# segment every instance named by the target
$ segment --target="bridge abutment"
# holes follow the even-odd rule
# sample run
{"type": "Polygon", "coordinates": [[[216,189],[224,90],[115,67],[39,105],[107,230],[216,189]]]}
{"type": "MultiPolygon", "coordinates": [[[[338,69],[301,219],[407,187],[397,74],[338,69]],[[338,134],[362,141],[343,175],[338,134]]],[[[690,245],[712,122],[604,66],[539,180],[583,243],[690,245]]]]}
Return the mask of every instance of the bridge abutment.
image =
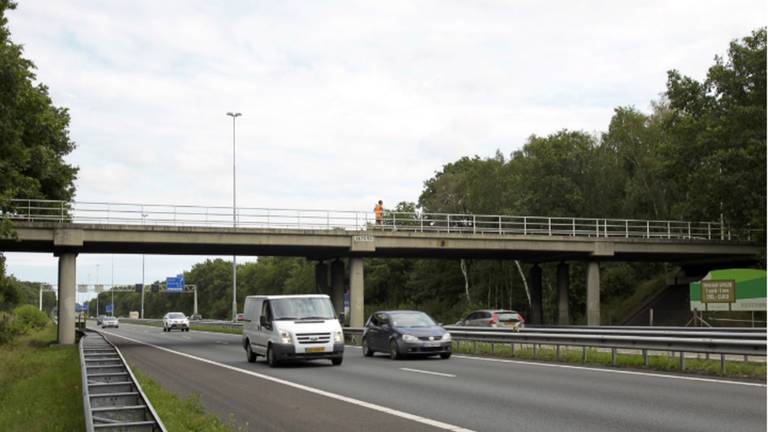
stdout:
{"type": "Polygon", "coordinates": [[[587,269],[587,324],[590,326],[598,326],[601,324],[600,305],[600,272],[599,263],[596,261],[589,261],[587,269]]]}
{"type": "Polygon", "coordinates": [[[75,313],[76,291],[76,259],[77,253],[70,252],[56,254],[59,258],[58,267],[58,343],[64,345],[71,345],[75,343],[75,313]]]}
{"type": "Polygon", "coordinates": [[[557,265],[557,277],[558,299],[558,324],[562,325],[566,325],[570,324],[568,295],[569,285],[569,265],[563,262],[557,265]]]}
{"type": "Polygon", "coordinates": [[[341,259],[335,259],[331,265],[331,275],[332,303],[337,314],[344,313],[345,264],[341,259]]]}
{"type": "Polygon", "coordinates": [[[350,258],[350,318],[349,322],[351,327],[362,327],[364,323],[364,277],[363,258],[350,258]]]}
{"type": "Polygon", "coordinates": [[[531,281],[530,286],[531,305],[530,322],[533,324],[543,324],[542,284],[542,268],[536,263],[530,270],[529,276],[531,281]]]}

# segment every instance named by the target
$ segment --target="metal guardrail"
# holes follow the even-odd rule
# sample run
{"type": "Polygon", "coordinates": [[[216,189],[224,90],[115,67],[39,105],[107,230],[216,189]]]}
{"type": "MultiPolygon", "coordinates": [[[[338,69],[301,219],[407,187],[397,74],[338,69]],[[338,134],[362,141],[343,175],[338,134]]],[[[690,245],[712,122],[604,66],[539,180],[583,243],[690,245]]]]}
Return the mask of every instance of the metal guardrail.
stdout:
{"type": "Polygon", "coordinates": [[[106,431],[166,432],[165,427],[146,396],[141,389],[135,377],[126,363],[119,349],[97,332],[87,331],[79,343],[79,351],[81,368],[86,432],[106,431]]]}
{"type": "MultiPolygon", "coordinates": [[[[518,332],[481,328],[467,328],[459,330],[449,326],[449,330],[455,343],[459,346],[463,342],[472,343],[477,353],[477,342],[491,344],[491,351],[494,352],[496,344],[510,345],[514,354],[515,345],[530,345],[533,349],[533,357],[537,359],[537,351],[542,345],[555,347],[555,359],[559,362],[561,347],[582,347],[582,362],[587,361],[587,348],[602,348],[611,350],[611,365],[616,366],[617,350],[620,349],[641,351],[644,367],[649,365],[649,351],[679,353],[680,370],[685,370],[685,353],[695,353],[720,356],[721,374],[725,373],[726,355],[743,355],[746,362],[748,356],[766,357],[766,340],[764,334],[760,340],[756,334],[754,339],[741,339],[731,336],[718,338],[700,337],[642,336],[626,334],[606,334],[594,333],[568,334],[552,332],[546,333],[536,331],[532,332],[526,331],[518,332]]],[[[349,328],[344,328],[345,336],[358,344],[364,328],[349,328]]]]}
{"type": "MultiPolygon", "coordinates": [[[[555,346],[556,360],[560,360],[560,347],[582,347],[582,360],[586,361],[588,348],[602,348],[611,350],[611,364],[616,366],[617,349],[636,350],[641,352],[644,365],[648,365],[648,351],[679,353],[680,369],[685,370],[685,353],[695,353],[720,356],[722,374],[725,370],[726,355],[743,355],[746,362],[747,356],[766,357],[766,329],[729,327],[712,331],[708,329],[680,327],[643,327],[639,326],[613,327],[566,326],[562,327],[527,327],[518,332],[508,329],[480,327],[444,326],[451,334],[456,343],[466,342],[475,344],[482,342],[491,344],[492,348],[496,344],[510,345],[514,351],[515,345],[532,345],[535,359],[538,346],[555,346]]],[[[343,327],[345,338],[353,343],[359,344],[363,331],[363,327],[343,327]]],[[[242,327],[241,323],[214,321],[199,325],[234,327],[242,327]]],[[[162,323],[160,319],[146,319],[142,320],[123,320],[124,322],[147,323],[162,323]]]]}
{"type": "MultiPolygon", "coordinates": [[[[218,320],[189,320],[191,328],[202,326],[222,327],[237,328],[241,328],[243,323],[218,320]]],[[[120,323],[149,324],[154,324],[162,327],[163,319],[153,319],[149,318],[141,319],[120,318],[120,323]]]]}
{"type": "Polygon", "coordinates": [[[328,210],[260,208],[243,207],[205,206],[150,204],[15,199],[11,201],[15,211],[4,215],[15,221],[92,224],[114,224],[172,226],[232,227],[234,217],[237,227],[310,230],[385,231],[422,232],[490,235],[549,236],[600,238],[629,238],[691,240],[753,240],[758,231],[745,229],[733,229],[718,222],[560,217],[466,214],[385,211],[383,220],[377,222],[372,212],[328,210]]]}

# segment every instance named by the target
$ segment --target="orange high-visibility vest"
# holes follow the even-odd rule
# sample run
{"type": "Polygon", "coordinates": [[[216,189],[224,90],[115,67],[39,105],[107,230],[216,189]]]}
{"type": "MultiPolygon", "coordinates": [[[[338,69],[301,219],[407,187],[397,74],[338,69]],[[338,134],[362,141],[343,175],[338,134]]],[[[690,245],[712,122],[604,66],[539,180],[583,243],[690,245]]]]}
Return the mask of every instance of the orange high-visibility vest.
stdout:
{"type": "Polygon", "coordinates": [[[377,218],[378,218],[382,217],[383,213],[384,210],[383,205],[376,205],[376,206],[374,209],[375,214],[377,218]]]}

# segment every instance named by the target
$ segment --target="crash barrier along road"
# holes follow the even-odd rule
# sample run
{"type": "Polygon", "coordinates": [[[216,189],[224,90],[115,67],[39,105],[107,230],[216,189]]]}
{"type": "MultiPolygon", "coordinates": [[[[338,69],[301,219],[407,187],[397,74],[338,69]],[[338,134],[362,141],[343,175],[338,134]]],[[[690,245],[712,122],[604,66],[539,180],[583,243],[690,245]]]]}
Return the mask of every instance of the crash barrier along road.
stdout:
{"type": "Polygon", "coordinates": [[[105,431],[148,432],[166,432],[165,427],[149,401],[142,391],[135,377],[132,373],[119,350],[99,333],[87,330],[79,343],[79,351],[81,367],[86,432],[105,431]]]}
{"type": "MultiPolygon", "coordinates": [[[[514,351],[516,345],[531,345],[535,359],[540,345],[555,347],[555,359],[560,360],[560,347],[582,347],[582,362],[587,361],[587,348],[611,349],[611,364],[616,366],[617,349],[638,350],[643,357],[644,366],[648,365],[649,352],[670,352],[679,354],[681,371],[685,369],[685,353],[694,353],[720,357],[722,375],[725,371],[726,355],[738,355],[746,357],[766,357],[766,328],[740,328],[734,327],[718,328],[656,327],[581,327],[577,326],[565,327],[527,327],[518,332],[508,329],[480,327],[444,326],[451,334],[453,339],[457,344],[470,343],[475,345],[479,342],[490,343],[493,352],[496,344],[510,345],[514,351]]],[[[358,327],[343,327],[345,338],[352,343],[359,344],[363,329],[358,327]]],[[[190,326],[218,326],[232,328],[240,328],[242,323],[206,321],[198,322],[192,321],[190,326]]],[[[123,322],[163,324],[161,319],[129,320],[124,318],[123,322]]]]}

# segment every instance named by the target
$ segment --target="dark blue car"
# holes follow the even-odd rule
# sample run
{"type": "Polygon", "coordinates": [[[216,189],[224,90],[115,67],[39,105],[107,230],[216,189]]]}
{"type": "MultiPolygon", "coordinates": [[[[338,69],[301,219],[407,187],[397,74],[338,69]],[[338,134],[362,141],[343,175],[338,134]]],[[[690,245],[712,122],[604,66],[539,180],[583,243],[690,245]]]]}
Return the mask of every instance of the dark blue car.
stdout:
{"type": "Polygon", "coordinates": [[[451,335],[426,314],[419,311],[380,311],[372,314],[368,320],[364,329],[362,339],[363,354],[369,358],[376,352],[388,353],[391,359],[397,359],[407,355],[429,356],[438,355],[445,360],[451,357],[451,335]]]}

